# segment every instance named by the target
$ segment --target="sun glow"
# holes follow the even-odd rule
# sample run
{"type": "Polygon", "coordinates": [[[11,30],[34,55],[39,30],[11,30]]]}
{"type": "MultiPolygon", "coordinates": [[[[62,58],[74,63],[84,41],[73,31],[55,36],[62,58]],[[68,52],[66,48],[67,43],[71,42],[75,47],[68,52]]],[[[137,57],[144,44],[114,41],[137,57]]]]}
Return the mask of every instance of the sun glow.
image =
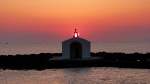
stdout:
{"type": "Polygon", "coordinates": [[[75,29],[74,36],[72,36],[76,38],[79,37],[79,32],[78,34],[77,29],[75,29]]]}
{"type": "Polygon", "coordinates": [[[146,51],[150,50],[148,43],[149,43],[150,35],[149,30],[150,32],[150,0],[0,0],[0,46],[3,41],[15,43],[18,45],[23,43],[40,44],[40,42],[45,44],[45,42],[50,43],[54,48],[48,47],[54,50],[59,49],[57,45],[58,40],[63,40],[71,37],[76,38],[80,38],[81,36],[94,42],[93,44],[95,51],[99,50],[98,43],[104,43],[100,48],[103,46],[108,50],[113,51],[112,47],[116,47],[116,50],[121,51],[120,45],[116,46],[110,44],[111,46],[109,49],[107,44],[106,46],[105,43],[126,43],[128,44],[133,42],[137,43],[131,48],[129,45],[124,47],[125,51],[133,49],[134,47],[139,45],[138,43],[142,43],[147,46],[142,48],[141,44],[138,50],[146,50],[146,51]],[[74,28],[76,28],[80,31],[74,32],[74,28]],[[77,25],[79,27],[73,27],[77,25]],[[80,32],[80,37],[78,36],[80,32]]]}

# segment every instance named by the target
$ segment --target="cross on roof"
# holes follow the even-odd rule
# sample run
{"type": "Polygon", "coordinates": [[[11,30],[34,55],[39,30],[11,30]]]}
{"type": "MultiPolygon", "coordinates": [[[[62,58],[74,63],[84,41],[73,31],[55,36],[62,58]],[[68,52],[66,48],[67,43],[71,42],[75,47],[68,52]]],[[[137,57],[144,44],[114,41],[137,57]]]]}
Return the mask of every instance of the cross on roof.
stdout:
{"type": "Polygon", "coordinates": [[[72,36],[76,38],[79,37],[79,32],[78,34],[76,27],[75,29],[74,36],[72,36]]]}

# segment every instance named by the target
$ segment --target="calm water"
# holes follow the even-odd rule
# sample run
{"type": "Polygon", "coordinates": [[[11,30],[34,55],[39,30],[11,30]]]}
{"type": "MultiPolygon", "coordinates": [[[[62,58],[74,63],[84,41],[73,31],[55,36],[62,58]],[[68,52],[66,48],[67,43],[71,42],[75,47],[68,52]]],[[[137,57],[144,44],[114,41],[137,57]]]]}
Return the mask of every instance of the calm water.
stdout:
{"type": "Polygon", "coordinates": [[[150,84],[150,70],[146,69],[128,69],[110,68],[77,68],[75,69],[51,69],[40,71],[31,70],[27,71],[8,70],[0,70],[0,84],[150,84]]]}
{"type": "MultiPolygon", "coordinates": [[[[61,41],[56,44],[50,45],[50,43],[40,44],[13,44],[10,43],[6,45],[7,44],[1,44],[0,42],[0,55],[6,55],[10,54],[8,55],[23,54],[27,54],[42,53],[48,53],[59,52],[63,51],[61,49],[61,41]]],[[[97,52],[103,51],[110,52],[119,52],[132,53],[136,52],[145,53],[150,52],[150,47],[149,43],[96,43],[98,44],[92,43],[92,51],[97,52]]]]}

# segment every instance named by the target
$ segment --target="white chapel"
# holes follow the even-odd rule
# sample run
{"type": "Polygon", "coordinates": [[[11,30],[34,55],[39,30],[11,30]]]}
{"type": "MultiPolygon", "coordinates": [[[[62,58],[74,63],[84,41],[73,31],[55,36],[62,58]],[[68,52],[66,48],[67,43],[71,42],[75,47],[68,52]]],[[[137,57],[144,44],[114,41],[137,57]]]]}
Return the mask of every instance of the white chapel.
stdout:
{"type": "Polygon", "coordinates": [[[73,38],[71,38],[62,42],[62,57],[60,58],[65,59],[75,60],[74,59],[76,60],[77,59],[81,60],[79,59],[89,59],[90,57],[91,45],[90,41],[87,40],[79,37],[79,33],[78,33],[76,28],[74,34],[73,38]]]}

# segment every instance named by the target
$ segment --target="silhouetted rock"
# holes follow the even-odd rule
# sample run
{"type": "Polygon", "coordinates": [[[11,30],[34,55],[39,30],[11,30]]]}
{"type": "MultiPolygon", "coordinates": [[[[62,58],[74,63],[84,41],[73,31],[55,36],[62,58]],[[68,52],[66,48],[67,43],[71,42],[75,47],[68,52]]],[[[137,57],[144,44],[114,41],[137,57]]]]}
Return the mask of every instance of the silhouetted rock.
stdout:
{"type": "Polygon", "coordinates": [[[49,59],[53,58],[58,57],[62,55],[61,53],[42,53],[38,54],[22,55],[19,54],[15,55],[0,55],[0,68],[3,69],[18,69],[16,70],[23,69],[34,69],[41,70],[51,68],[61,68],[78,67],[116,67],[133,68],[150,68],[150,53],[143,54],[139,53],[128,54],[122,53],[111,53],[103,52],[99,52],[97,53],[91,53],[92,58],[93,57],[97,57],[97,59],[85,60],[51,60],[49,59]]]}

